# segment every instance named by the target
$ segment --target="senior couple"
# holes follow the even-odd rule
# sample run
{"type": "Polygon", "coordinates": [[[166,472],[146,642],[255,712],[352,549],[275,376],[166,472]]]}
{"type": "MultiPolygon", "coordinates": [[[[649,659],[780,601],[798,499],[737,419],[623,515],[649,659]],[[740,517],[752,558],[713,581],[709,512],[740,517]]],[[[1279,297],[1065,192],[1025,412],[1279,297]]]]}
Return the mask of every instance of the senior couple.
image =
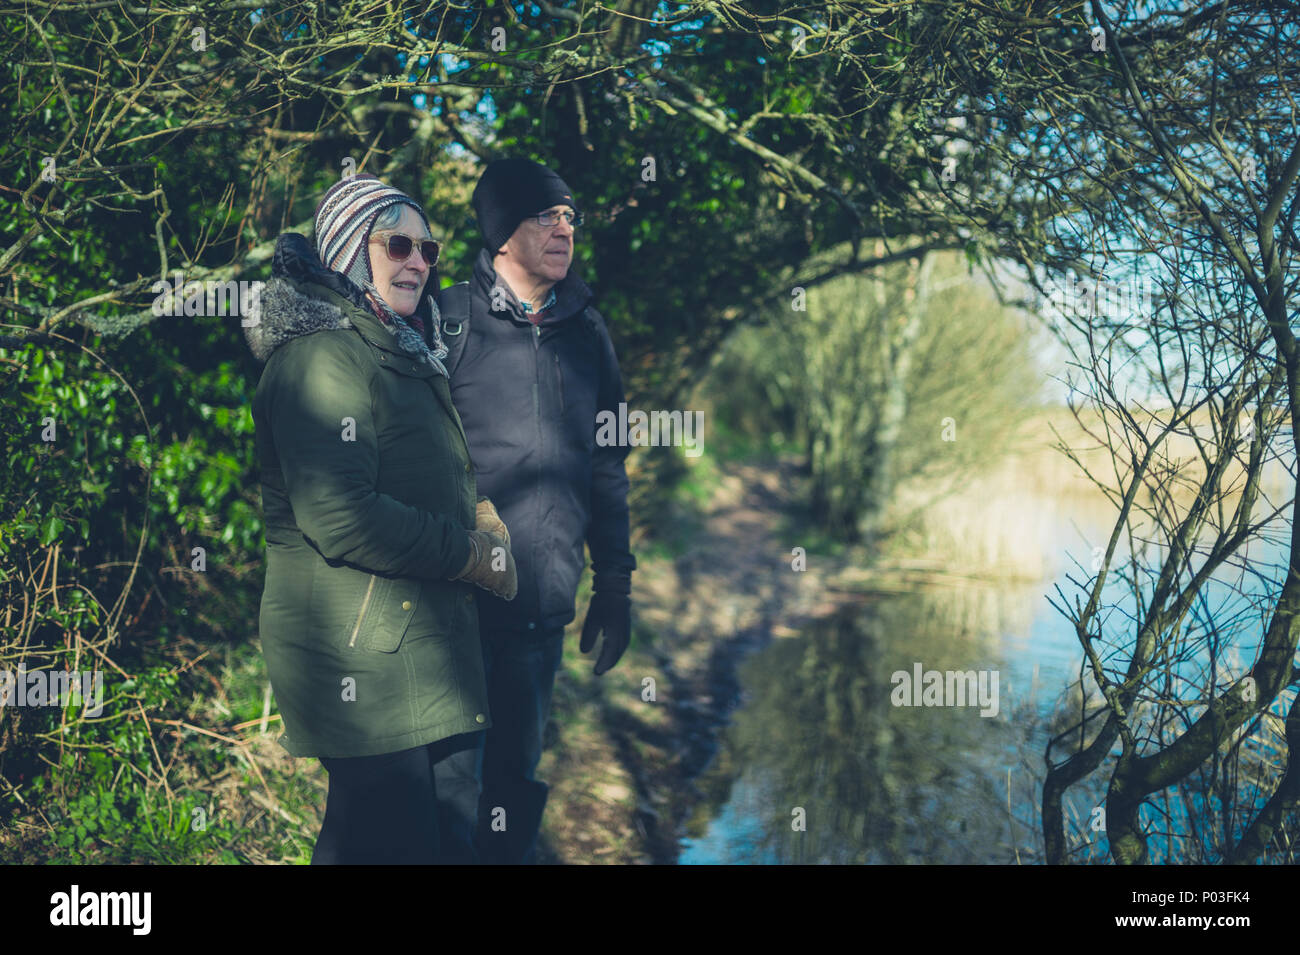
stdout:
{"type": "Polygon", "coordinates": [[[312,863],[514,863],[531,862],[548,790],[535,776],[565,627],[572,619],[585,542],[591,551],[595,591],[579,642],[585,654],[603,633],[595,674],[614,666],[630,641],[630,555],[625,448],[595,445],[596,415],[624,401],[615,351],[586,284],[569,270],[581,216],[570,187],[545,165],[508,158],[487,165],[471,198],[483,244],[469,281],[441,291],[437,267],[439,248],[419,203],[370,175],[349,176],[327,191],[316,210],[313,241],[291,232],[280,236],[259,308],[245,320],[247,343],[264,367],[252,407],[268,546],[259,635],[285,731],[279,741],[295,757],[318,757],[328,772],[327,807],[312,863]]]}

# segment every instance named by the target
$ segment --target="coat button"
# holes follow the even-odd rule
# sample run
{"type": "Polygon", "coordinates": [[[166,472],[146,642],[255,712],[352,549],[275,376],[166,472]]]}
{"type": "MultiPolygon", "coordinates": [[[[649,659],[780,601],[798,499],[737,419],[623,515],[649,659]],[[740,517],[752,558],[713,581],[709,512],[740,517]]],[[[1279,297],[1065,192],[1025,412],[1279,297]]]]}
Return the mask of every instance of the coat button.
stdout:
{"type": "Polygon", "coordinates": [[[481,724],[485,722],[486,718],[484,714],[480,713],[475,716],[476,722],[481,724]]]}
{"type": "Polygon", "coordinates": [[[536,626],[535,622],[530,621],[528,624],[528,629],[530,630],[534,630],[536,626]]]}
{"type": "Polygon", "coordinates": [[[465,466],[465,469],[466,473],[470,473],[472,471],[472,467],[470,463],[468,461],[465,466]]]}
{"type": "Polygon", "coordinates": [[[472,602],[475,596],[471,593],[467,592],[465,595],[466,602],[472,602]]]}
{"type": "Polygon", "coordinates": [[[386,357],[382,352],[379,356],[379,357],[381,361],[386,361],[386,357]]]}
{"type": "Polygon", "coordinates": [[[418,372],[418,366],[413,364],[411,367],[411,371],[414,372],[418,372]]]}
{"type": "Polygon", "coordinates": [[[402,610],[408,611],[412,608],[412,604],[409,600],[407,601],[403,601],[402,606],[402,610]]]}

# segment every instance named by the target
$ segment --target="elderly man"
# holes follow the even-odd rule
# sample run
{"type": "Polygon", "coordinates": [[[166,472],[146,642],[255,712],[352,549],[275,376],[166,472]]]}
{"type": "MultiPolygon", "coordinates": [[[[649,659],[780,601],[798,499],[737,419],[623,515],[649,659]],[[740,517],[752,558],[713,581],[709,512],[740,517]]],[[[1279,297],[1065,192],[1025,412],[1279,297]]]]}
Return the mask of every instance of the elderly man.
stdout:
{"type": "Polygon", "coordinates": [[[535,778],[565,626],[574,619],[576,588],[585,564],[583,540],[591,551],[595,591],[582,631],[579,650],[589,653],[601,632],[604,637],[594,671],[599,676],[616,664],[630,639],[630,577],[636,563],[629,549],[628,482],[624,465],[627,448],[596,445],[597,413],[617,410],[624,397],[616,355],[602,317],[589,305],[593,293],[571,269],[575,234],[582,220],[572,191],[557,174],[537,163],[515,158],[488,164],[471,198],[484,244],[469,282],[444,290],[439,299],[454,401],[463,423],[480,493],[492,499],[507,527],[518,574],[518,596],[510,603],[484,593],[478,603],[491,720],[482,755],[483,790],[478,824],[480,858],[487,863],[531,862],[549,787],[535,778]]]}

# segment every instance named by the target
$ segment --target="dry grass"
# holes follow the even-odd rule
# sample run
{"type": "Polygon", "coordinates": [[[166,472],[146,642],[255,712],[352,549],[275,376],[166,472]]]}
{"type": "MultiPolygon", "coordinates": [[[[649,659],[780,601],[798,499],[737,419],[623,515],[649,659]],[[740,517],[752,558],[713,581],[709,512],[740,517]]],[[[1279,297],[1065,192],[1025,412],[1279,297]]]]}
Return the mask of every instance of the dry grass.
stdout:
{"type": "MultiPolygon", "coordinates": [[[[1119,510],[1084,471],[1116,490],[1132,465],[1083,429],[1100,436],[1106,426],[1094,412],[1081,412],[1082,425],[1065,409],[1049,409],[1029,420],[1020,437],[1024,450],[1008,455],[990,472],[960,481],[952,491],[936,485],[915,483],[900,487],[889,511],[893,534],[881,567],[932,566],[953,574],[1006,579],[1041,580],[1057,572],[1050,555],[1086,541],[1089,547],[1104,544],[1119,510]],[[1077,462],[1055,447],[1060,440],[1073,450],[1077,462]]],[[[1168,462],[1181,470],[1172,498],[1180,514],[1192,503],[1204,468],[1192,437],[1175,433],[1166,438],[1168,462]]],[[[1281,504],[1294,492],[1294,477],[1279,459],[1266,463],[1260,485],[1272,508],[1281,504]]],[[[1225,480],[1224,507],[1230,510],[1236,503],[1244,480],[1242,467],[1234,461],[1225,480]]],[[[1207,416],[1192,423],[1204,438],[1212,434],[1207,416]]],[[[1123,450],[1123,435],[1116,433],[1111,441],[1123,450]]]]}

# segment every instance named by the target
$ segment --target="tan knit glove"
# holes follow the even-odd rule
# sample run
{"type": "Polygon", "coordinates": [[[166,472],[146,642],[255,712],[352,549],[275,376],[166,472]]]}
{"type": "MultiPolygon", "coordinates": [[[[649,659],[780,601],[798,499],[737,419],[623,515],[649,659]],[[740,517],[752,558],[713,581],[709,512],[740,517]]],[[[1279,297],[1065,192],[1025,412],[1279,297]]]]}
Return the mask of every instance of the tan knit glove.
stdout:
{"type": "Polygon", "coordinates": [[[502,538],[480,530],[468,531],[471,548],[470,556],[466,564],[454,579],[468,581],[508,601],[513,600],[517,593],[517,570],[508,545],[502,538]]]}
{"type": "Polygon", "coordinates": [[[508,529],[499,516],[491,500],[485,497],[477,501],[476,512],[476,522],[475,529],[500,537],[504,541],[506,548],[510,547],[510,535],[508,529]]]}

